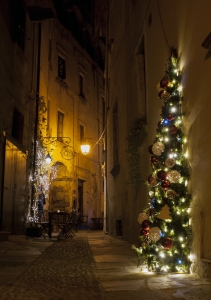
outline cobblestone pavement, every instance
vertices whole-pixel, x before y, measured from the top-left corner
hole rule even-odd
[[[131,248],[131,244],[121,239],[110,236],[101,231],[79,231],[73,239],[58,241],[54,238],[50,239],[38,238],[26,238],[23,236],[10,236],[9,240],[4,242],[0,243],[0,300],[87,300],[185,300],[211,300],[211,283],[205,280],[198,279],[189,274],[160,274],[145,272],[144,268],[137,267],[137,259],[135,253]]]
[[[86,236],[81,235],[73,238],[60,241],[54,243],[45,250],[17,279],[8,285],[0,287],[0,300],[21,300],[25,299],[30,300],[62,300],[66,299],[71,300],[82,300],[86,299],[91,300],[95,299],[99,300],[103,299],[102,292],[96,274],[96,265]]]

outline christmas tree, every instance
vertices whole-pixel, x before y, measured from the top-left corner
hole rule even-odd
[[[156,136],[153,144],[149,146],[149,151],[151,163],[152,171],[148,178],[147,184],[149,192],[149,205],[138,217],[138,221],[141,225],[140,234],[140,247],[132,246],[138,256],[138,264],[146,263],[149,270],[160,272],[189,272],[190,262],[189,256],[190,252],[190,237],[191,231],[189,214],[191,197],[187,188],[189,177],[187,154],[187,141],[182,129],[182,113],[181,109],[182,97],[181,73],[178,67],[179,59],[176,49],[171,47],[164,77],[162,78],[157,87],[159,91],[158,96],[163,103],[158,124]]]

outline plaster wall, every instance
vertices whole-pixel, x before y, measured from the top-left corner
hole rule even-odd
[[[165,74],[165,66],[168,58],[170,46],[177,47],[180,58],[180,69],[182,70],[183,100],[182,108],[184,113],[183,122],[184,126],[183,130],[187,136],[188,143],[190,170],[191,177],[189,184],[189,190],[192,196],[191,213],[191,219],[193,231],[191,251],[193,256],[193,262],[191,271],[203,277],[211,277],[210,262],[211,244],[209,232],[210,222],[210,201],[209,180],[211,172],[209,137],[210,119],[210,83],[211,61],[209,55],[205,58],[209,50],[202,47],[202,43],[210,32],[209,21],[210,1],[179,1],[173,2],[165,1],[124,1],[120,10],[117,8],[121,6],[119,1],[110,1],[110,25],[109,38],[114,37],[113,49],[109,54],[109,66],[108,71],[109,83],[109,100],[111,109],[116,100],[120,102],[120,117],[118,121],[119,135],[119,151],[121,151],[120,160],[121,169],[117,177],[113,178],[110,174],[112,167],[112,159],[109,155],[112,151],[112,121],[111,112],[108,118],[108,129],[110,133],[108,141],[108,171],[107,175],[108,193],[109,231],[115,234],[115,225],[113,221],[117,216],[117,211],[122,215],[123,238],[131,242],[137,242],[135,235],[139,235],[137,220],[138,215],[146,205],[148,200],[147,192],[143,182],[139,196],[135,202],[133,198],[133,192],[130,187],[125,184],[128,170],[127,158],[123,150],[126,146],[124,140],[128,130],[130,121],[136,116],[136,109],[138,105],[138,98],[136,78],[136,57],[144,35],[145,42],[146,82],[147,120],[148,136],[140,149],[142,160],[142,166],[141,170],[143,181],[146,181],[150,171],[150,157],[148,151],[148,147],[154,140],[159,119],[159,111],[162,104],[157,95],[156,85]],[[122,197],[123,194],[128,196]]]
[[[55,145],[51,144],[47,147],[51,154],[55,163],[63,164],[66,169],[65,174],[61,172],[53,182],[50,190],[49,201],[53,201],[53,205],[49,203],[50,208],[58,209],[59,205],[69,212],[72,208],[75,200],[78,209],[78,195],[73,192],[78,190],[78,180],[83,181],[83,214],[89,216],[89,223],[92,216],[101,217],[103,210],[103,204],[101,200],[101,194],[103,190],[102,163],[102,145],[97,142],[103,131],[102,124],[102,98],[104,89],[103,82],[103,73],[74,39],[69,31],[55,20],[42,23],[41,69],[40,84],[40,94],[46,102],[48,110],[46,114],[46,121],[43,127],[43,135],[57,137],[57,118],[58,110],[64,114],[63,133],[64,141]],[[91,145],[91,150],[89,154],[84,156],[81,152],[80,125],[84,126],[84,135],[85,141]],[[60,55],[65,59],[66,67],[66,78],[62,79],[58,77],[58,55]],[[65,144],[67,140],[74,152],[74,157],[69,160],[61,156],[61,149]],[[79,73],[84,77],[84,95],[80,96],[79,83]]]
[[[28,15],[26,13],[26,23],[24,39],[24,52],[13,39],[12,23],[14,22],[12,12],[12,2],[8,1],[2,1],[0,11],[1,40],[0,53],[0,86],[1,90],[0,101],[0,191],[0,201],[1,205],[0,212],[0,229],[6,230],[14,234],[23,234],[26,220],[27,222],[28,209],[30,198],[30,184],[28,180],[32,162],[32,158],[31,154],[33,145],[33,139],[35,103],[35,96],[36,88],[35,84],[36,68],[33,69],[33,61],[36,54],[36,42],[37,26],[31,23]],[[14,108],[18,110],[23,117],[23,137],[22,141],[17,141],[12,135],[13,116]]]

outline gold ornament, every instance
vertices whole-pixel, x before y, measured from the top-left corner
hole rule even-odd
[[[165,163],[166,167],[171,168],[175,165],[176,162],[174,158],[167,158],[165,161]]]
[[[138,223],[141,224],[142,224],[143,221],[148,219],[148,217],[146,213],[140,213],[138,217]]]
[[[154,154],[160,156],[158,155],[162,155],[161,154],[164,150],[165,149],[165,145],[164,144],[160,142],[155,142],[157,143],[154,143],[152,147],[152,151]]]
[[[159,240],[161,237],[161,230],[157,227],[152,227],[149,231],[148,238],[149,236],[149,240],[151,240],[155,242]]]
[[[177,183],[179,180],[181,176],[179,172],[177,170],[173,170],[169,172],[168,171],[167,180],[168,180],[172,183]]]
[[[175,199],[176,195],[176,192],[173,190],[168,190],[166,193],[168,199]]]
[[[165,92],[161,95],[161,99],[165,101],[167,101],[170,97],[170,93],[166,92]]]

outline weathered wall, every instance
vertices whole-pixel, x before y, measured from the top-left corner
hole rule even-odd
[[[103,73],[74,39],[71,33],[55,20],[42,23],[41,61],[40,94],[46,101],[48,110],[46,123],[43,129],[43,136],[57,137],[57,126],[58,122],[57,117],[58,111],[64,113],[63,142],[50,143],[47,147],[48,151],[50,152],[55,164],[59,163],[65,170],[59,172],[56,178],[51,184],[48,202],[45,209],[71,211],[75,202],[77,208],[79,208],[78,189],[78,180],[80,179],[83,183],[83,215],[88,215],[90,220],[93,215],[100,217],[103,210],[103,206],[101,202],[101,194],[103,190],[101,166],[102,162],[102,145],[93,146],[103,132],[102,123],[102,97],[104,92],[103,79]],[[84,125],[84,136],[92,147],[89,154],[85,156],[81,153],[80,144],[80,125]],[[62,79],[58,77],[58,55],[60,55],[65,59],[66,65],[66,78]],[[75,155],[71,158],[62,156],[62,150],[66,143],[70,146]],[[79,83],[79,74],[83,74],[84,78],[84,96],[80,96]]]
[[[28,208],[30,201],[29,181],[30,169],[32,161],[32,156],[31,158],[34,125],[35,97],[36,88],[34,80],[36,76],[36,68],[33,69],[33,54],[36,55],[36,30],[37,26],[31,23],[28,15],[26,13],[26,22],[24,44],[24,52],[14,40],[14,33],[13,31],[14,21],[12,13],[12,5],[15,1],[2,1],[0,11],[1,40],[0,55],[0,87],[1,91],[0,100],[0,143],[1,141],[0,153],[0,230],[5,230],[15,234],[19,234],[23,233],[28,213]],[[15,139],[12,135],[13,116],[14,108],[18,110],[23,118],[23,136],[22,141]]]
[[[184,114],[183,123],[188,140],[189,158],[191,178],[189,185],[189,190],[192,195],[191,215],[193,228],[192,249],[193,264],[191,270],[201,276],[210,277],[211,273],[209,265],[211,244],[209,232],[210,220],[210,200],[209,180],[211,173],[211,168],[209,138],[208,132],[210,127],[210,86],[211,58],[204,59],[209,49],[204,49],[201,45],[210,32],[209,17],[211,6],[210,1],[169,1],[126,1],[109,1],[109,40],[114,39],[112,51],[108,55],[109,102],[110,112],[108,119],[108,150],[107,195],[109,218],[109,232],[115,234],[114,219],[121,217],[123,230],[123,238],[136,244],[139,233],[139,226],[137,222],[138,215],[146,205],[148,200],[146,188],[143,182],[139,196],[134,202],[133,191],[125,182],[128,176],[128,166],[125,151],[126,144],[125,140],[130,122],[138,115],[139,97],[137,80],[137,55],[140,51],[141,42],[144,36],[145,42],[146,84],[147,120],[148,136],[140,149],[142,159],[141,172],[144,182],[150,173],[150,165],[148,149],[155,137],[161,103],[157,96],[156,86],[165,73],[165,66],[169,53],[169,46],[177,47],[180,57],[180,67],[183,72],[182,80],[184,100],[182,105]],[[119,107],[118,131],[119,135],[120,171],[115,179],[110,173],[112,166],[112,107],[117,100]]]

